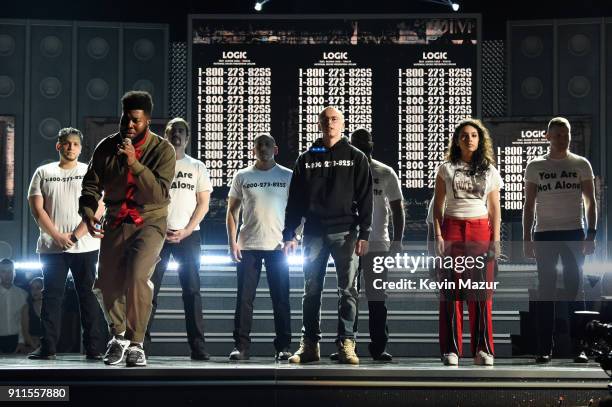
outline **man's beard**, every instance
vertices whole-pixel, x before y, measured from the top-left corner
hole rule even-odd
[[[183,145],[182,139],[180,137],[176,136],[172,136],[171,139],[171,143],[175,148],[178,147],[182,147]]]
[[[75,154],[73,158],[69,157],[66,153],[60,153],[61,156],[64,160],[69,161],[76,161],[78,159],[78,155]]]

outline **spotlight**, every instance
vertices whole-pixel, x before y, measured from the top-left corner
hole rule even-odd
[[[451,7],[454,12],[458,11],[460,7],[459,3],[455,2],[452,0],[421,0],[421,1]]]
[[[34,261],[25,261],[23,262],[15,262],[14,265],[15,270],[39,270],[42,268],[42,264],[40,262]]]
[[[261,1],[257,1],[254,6],[254,9],[259,12],[260,11],[262,10],[263,5],[267,3],[267,2],[271,0],[265,0]]]

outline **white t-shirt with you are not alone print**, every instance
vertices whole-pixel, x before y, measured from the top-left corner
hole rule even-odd
[[[468,218],[485,217],[488,215],[487,204],[488,194],[492,191],[503,188],[503,181],[498,171],[493,165],[489,165],[486,171],[473,173],[470,164],[460,160],[456,164],[448,161],[438,167],[436,177],[440,176],[444,180],[446,192],[444,214],[447,216],[459,218]]]
[[[176,161],[175,171],[175,175],[169,190],[170,202],[168,209],[167,225],[169,230],[177,230],[184,229],[188,224],[194,212],[197,205],[196,193],[207,191],[212,191],[213,189],[208,170],[202,162],[187,155],[181,159]],[[197,224],[193,231],[197,231],[201,228]]]
[[[525,181],[536,184],[536,198],[535,207],[536,221],[535,232],[550,231],[575,230],[584,228],[584,210],[581,182],[595,179],[593,171],[588,159],[570,152],[564,159],[551,159],[549,154],[536,158],[529,162],[525,171]]]

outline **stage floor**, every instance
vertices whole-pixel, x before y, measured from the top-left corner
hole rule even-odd
[[[318,363],[295,365],[267,358],[255,357],[248,361],[231,362],[225,357],[214,357],[208,362],[193,361],[186,357],[150,357],[145,368],[127,368],[123,366],[106,366],[100,361],[86,361],[83,355],[59,355],[55,361],[32,361],[20,355],[0,356],[0,386],[64,386],[69,389],[70,405],[111,405],[119,398],[130,403],[153,402],[177,406],[186,405],[218,405],[225,406],[307,407],[328,405],[357,407],[428,406],[585,406],[608,395],[608,377],[596,363],[576,364],[569,360],[553,360],[549,365],[535,365],[532,358],[498,358],[494,367],[474,366],[471,358],[461,359],[459,367],[446,367],[436,358],[398,358],[391,363],[380,363],[363,356],[359,366],[341,365],[326,358]],[[54,405],[65,405],[64,401]]]
[[[371,380],[408,385],[416,380],[422,387],[429,380],[447,387],[457,385],[466,386],[461,382],[473,379],[492,381],[504,381],[506,386],[516,385],[522,387],[529,383],[546,382],[548,386],[570,382],[593,388],[605,388],[609,379],[596,362],[576,364],[569,360],[553,360],[550,364],[536,365],[531,358],[497,358],[494,367],[474,366],[471,358],[462,358],[458,367],[443,366],[437,358],[398,358],[390,363],[375,362],[366,357],[361,357],[361,364],[357,366],[344,365],[324,359],[319,362],[299,365],[275,361],[271,358],[254,357],[247,361],[232,362],[223,357],[214,357],[205,362],[193,361],[187,357],[149,357],[147,367],[127,368],[123,365],[108,366],[99,361],[88,361],[81,355],[65,354],[52,361],[33,361],[20,355],[0,356],[0,380],[45,378],[82,380],[86,378],[144,378],[175,377],[214,381],[222,379],[269,381],[277,381],[287,384],[295,380],[321,383],[330,380],[337,382],[357,382],[361,385],[376,385]]]

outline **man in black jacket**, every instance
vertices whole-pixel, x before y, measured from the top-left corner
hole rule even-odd
[[[297,246],[295,231],[303,216],[306,220],[304,231],[304,273],[305,283],[303,301],[303,319],[302,338],[299,350],[288,360],[293,363],[305,363],[320,360],[320,352],[318,343],[321,338],[320,321],[321,294],[329,255],[333,257],[336,269],[339,295],[337,341],[340,363],[358,364],[359,360],[355,352],[355,334],[353,328],[357,310],[358,293],[356,284],[358,257],[367,254],[372,218],[372,178],[367,158],[361,151],[350,145],[347,138],[342,136],[344,128],[344,118],[341,112],[333,107],[327,107],[319,115],[319,126],[323,137],[315,141],[309,150],[299,156],[294,168],[290,186],[283,236],[285,254],[292,252]]]

